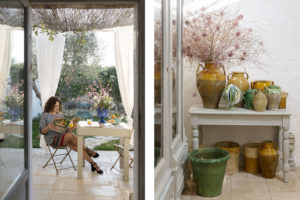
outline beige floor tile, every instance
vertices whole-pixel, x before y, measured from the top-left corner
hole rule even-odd
[[[271,195],[269,192],[248,192],[236,190],[232,190],[232,200],[272,200]]]
[[[118,178],[115,176],[110,175],[112,176],[110,176],[105,174],[101,175],[98,175],[97,173],[97,175],[93,177],[93,183],[98,185],[109,186],[118,186],[119,184]]]
[[[238,173],[240,174],[233,175],[231,179],[231,181],[232,191],[239,192],[268,192],[268,188],[265,179],[256,175],[245,173]]]
[[[122,197],[94,197],[93,200],[126,200]]]
[[[300,178],[295,177],[291,177],[289,178],[289,182],[287,183],[282,182],[282,179],[279,179],[277,176],[276,178],[270,179],[267,180],[267,184],[271,193],[276,192],[300,192]]]
[[[182,200],[191,200],[191,196],[187,195],[182,195]]]
[[[36,200],[47,200],[49,199],[51,195],[53,190],[53,186],[47,185],[34,185],[33,188],[33,199]]]
[[[85,185],[83,191],[84,189],[84,195],[98,197],[119,197],[121,196],[121,192],[118,188],[111,186],[96,186],[96,187],[93,185]]]
[[[272,194],[272,200],[300,200],[300,192],[275,192],[273,193]]]
[[[33,184],[36,185],[54,185],[54,184],[56,181],[56,177],[52,176],[33,176]]]

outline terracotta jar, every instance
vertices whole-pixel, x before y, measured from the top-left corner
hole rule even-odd
[[[279,86],[277,86],[271,85],[273,86],[269,86],[265,88],[265,92],[267,96],[267,109],[270,110],[277,110],[281,99],[281,90]]]
[[[221,95],[226,83],[225,72],[224,67],[220,67],[211,62],[206,62],[204,66],[200,64],[197,69],[196,76],[197,87],[201,97],[203,103],[203,107],[206,108],[218,108]],[[202,68],[202,70],[198,69]]]
[[[263,177],[268,178],[274,178],[276,174],[276,172],[278,161],[278,149],[277,144],[271,141],[267,140],[268,141],[263,141],[263,143],[259,145],[259,163],[262,173]]]
[[[286,109],[286,101],[288,94],[287,92],[281,92],[281,99],[279,104],[278,109]]]
[[[259,90],[253,97],[253,101],[252,101],[254,108],[255,111],[259,111],[262,112],[266,110],[267,102],[267,98],[265,94],[259,89]]]
[[[274,82],[272,81],[260,80],[255,81],[251,82],[251,89],[261,89],[261,91],[264,91],[265,87],[267,87],[271,85],[274,85]]]
[[[259,143],[249,143],[245,144],[243,149],[244,149],[243,153],[245,157],[245,171],[249,173],[256,174],[260,172],[258,157],[259,157],[258,154]]]

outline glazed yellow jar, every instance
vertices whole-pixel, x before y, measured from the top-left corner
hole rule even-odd
[[[251,89],[257,89],[257,90],[261,89],[262,93],[264,91],[265,87],[267,87],[271,85],[274,85],[274,82],[272,81],[262,80],[259,80],[251,82]]]
[[[232,72],[227,75],[227,81],[228,79],[227,85],[232,84],[236,85],[243,93],[247,90],[249,89],[249,84],[248,80],[249,76],[247,72]]]
[[[281,91],[281,99],[279,104],[278,109],[286,109],[286,101],[288,94],[288,93],[283,91],[282,93]]]
[[[224,67],[222,67],[218,66],[211,62],[207,62],[206,61],[205,66],[199,65],[197,69],[196,76],[197,88],[201,97],[203,103],[203,107],[206,108],[214,108],[214,109],[218,108],[222,92],[225,87],[226,81],[225,71]],[[199,69],[202,68],[202,70]]]
[[[278,161],[278,148],[276,143],[266,140],[268,141],[264,141],[259,147],[259,162],[262,173],[262,175],[266,178],[273,178],[275,177]]]

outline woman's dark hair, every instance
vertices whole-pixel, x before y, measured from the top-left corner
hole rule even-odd
[[[46,103],[44,108],[44,112],[47,112],[48,113],[53,110],[56,103],[57,102],[59,102],[60,106],[60,109],[58,110],[62,111],[62,104],[59,98],[54,96],[53,96],[49,98]]]

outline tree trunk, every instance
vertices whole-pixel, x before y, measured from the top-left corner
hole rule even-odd
[[[32,82],[33,89],[37,98],[40,99],[40,105],[42,106],[41,100],[41,96],[40,92],[37,87],[34,79]]]

